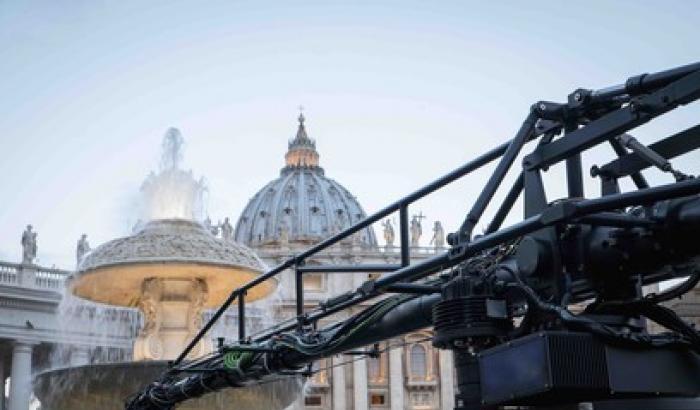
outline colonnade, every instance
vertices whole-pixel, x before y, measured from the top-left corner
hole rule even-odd
[[[0,410],[28,410],[30,403],[32,388],[32,353],[36,342],[18,340],[11,343],[12,349],[10,368],[10,374],[5,374],[5,363],[0,362],[0,382],[2,393],[2,400],[0,400]],[[4,398],[6,378],[10,376],[10,386],[9,393],[6,403]]]

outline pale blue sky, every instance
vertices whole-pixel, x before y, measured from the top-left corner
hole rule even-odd
[[[133,202],[143,177],[156,167],[160,140],[169,125],[180,128],[188,143],[184,162],[199,176],[206,176],[210,189],[209,212],[214,220],[229,216],[235,220],[252,194],[280,172],[287,139],[294,135],[298,105],[305,105],[309,134],[315,139],[327,174],[349,188],[370,212],[510,137],[519,126],[530,104],[539,99],[562,100],[577,86],[596,88],[617,83],[631,76],[700,60],[700,1],[475,2],[363,2],[105,1],[0,1],[0,238],[0,259],[17,261],[20,257],[19,235],[28,222],[39,231],[39,262],[72,268],[75,243],[82,232],[87,232],[93,246],[125,233],[134,219]],[[428,214],[425,243],[434,219],[442,220],[454,230],[487,174],[483,173],[413,208]],[[697,103],[638,131],[642,141],[698,123],[700,107]],[[698,153],[677,161],[684,167],[700,162]],[[588,157],[588,164],[602,160],[607,150]],[[590,184],[588,194],[598,191]]]

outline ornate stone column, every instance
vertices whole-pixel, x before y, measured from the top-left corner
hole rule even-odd
[[[333,410],[344,410],[347,408],[346,401],[346,391],[345,370],[345,366],[341,365],[332,368],[332,406]],[[335,355],[332,360],[334,366],[343,361],[343,358]]]
[[[366,360],[362,359],[353,362],[353,381],[354,403],[354,410],[368,410],[367,369],[367,365]]]
[[[440,393],[441,409],[454,409],[454,376],[453,369],[454,367],[453,354],[451,350],[441,349],[439,351],[439,362],[440,384]]]
[[[394,348],[389,351],[389,370],[390,392],[390,400],[391,410],[404,410],[404,380],[402,360],[403,352],[403,348]]]
[[[204,304],[208,296],[207,283],[200,279],[186,279],[152,278],[144,281],[142,287],[142,292],[139,296],[139,307],[144,316],[144,327],[139,333],[134,344],[134,360],[170,360],[175,359],[201,327],[201,317]],[[197,357],[213,351],[211,340],[205,339],[198,343],[188,357]]]
[[[32,350],[35,343],[19,341],[15,341],[13,348],[11,374],[11,383],[9,395],[9,410],[28,410],[30,402],[31,384]]]

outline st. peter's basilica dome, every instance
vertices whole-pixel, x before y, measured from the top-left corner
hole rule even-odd
[[[250,246],[276,245],[283,243],[311,243],[318,242],[366,217],[366,215],[356,198],[340,184],[324,175],[324,170],[319,165],[319,156],[315,146],[315,141],[308,137],[304,123],[305,117],[300,114],[297,135],[289,143],[285,157],[286,165],[281,171],[280,177],[270,182],[254,195],[245,208],[236,224],[235,240]],[[354,240],[363,246],[376,246],[377,242],[373,230],[369,228],[356,234]]]

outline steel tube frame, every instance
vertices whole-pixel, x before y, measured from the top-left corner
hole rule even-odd
[[[627,150],[617,138],[613,138],[609,140],[611,146],[618,156],[618,160],[623,157],[625,157],[629,154]],[[646,180],[639,170],[638,171],[630,174],[631,178],[638,189],[648,188],[649,186]],[[615,176],[604,171],[603,172],[604,177],[617,179],[621,176]]]
[[[303,282],[303,272],[297,268],[295,270],[295,286],[296,308],[296,314],[299,321],[302,325],[301,318],[304,312],[304,305]]]
[[[696,71],[661,89],[643,97],[637,102],[611,112],[575,131],[570,132],[567,136],[538,148],[535,152],[525,157],[524,162],[526,169],[532,169],[546,167],[579,153],[606,140],[626,132],[649,121],[654,118],[692,100],[697,99],[700,94],[700,71]]]
[[[581,154],[578,153],[565,160],[566,168],[566,173],[568,189],[568,198],[584,198],[584,190],[582,166]],[[570,133],[578,129],[578,124],[574,122],[568,122],[564,128],[565,136]]]
[[[239,337],[238,335],[239,341],[243,341],[246,337],[245,320],[245,293],[244,291],[239,294],[238,300],[238,323],[239,329],[238,328]]]
[[[513,163],[523,147],[535,134],[535,125],[538,115],[531,109],[516,135],[511,141],[502,157],[500,162],[470,210],[460,228],[458,234],[459,241],[461,242],[470,240],[473,228],[475,227]]]
[[[407,204],[402,204],[399,209],[400,231],[400,244],[401,266],[408,266],[410,263],[410,254],[409,231],[409,221],[408,208]]]
[[[699,124],[649,145],[649,148],[653,150],[666,159],[671,159],[695,149],[700,148],[700,124]],[[635,175],[652,166],[641,158],[635,153],[629,153],[617,142],[621,149],[615,151],[619,153],[619,158],[599,168],[598,173],[609,176],[614,178],[618,178]]]
[[[346,273],[369,272],[390,272],[401,268],[403,265],[319,265],[312,265],[308,266],[303,266],[296,269],[304,273]]]

